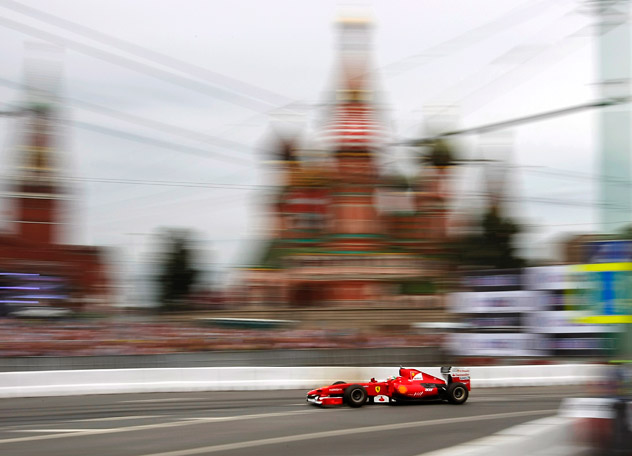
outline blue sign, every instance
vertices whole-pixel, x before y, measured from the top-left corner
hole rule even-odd
[[[590,242],[585,245],[586,253],[587,258],[585,262],[593,264],[598,263],[607,263],[632,262],[632,241],[624,240],[616,240],[614,241],[602,241]]]
[[[626,270],[613,271],[603,270],[601,271],[594,271],[586,273],[584,285],[590,285],[579,292],[583,299],[583,309],[588,310],[595,315],[609,316],[622,315],[630,315],[632,311],[632,271]]]

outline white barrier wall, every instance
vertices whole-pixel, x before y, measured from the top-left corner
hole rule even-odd
[[[379,380],[398,374],[398,367],[211,367],[207,368],[173,368],[47,371],[0,373],[0,397],[20,397],[147,392],[169,392],[272,389],[303,389],[314,388],[341,380],[349,382],[367,381],[373,377]],[[582,384],[597,380],[605,371],[605,366],[571,364],[567,365],[470,367],[472,388],[512,386],[534,386]],[[438,367],[424,368],[418,369],[441,378]]]
[[[518,386],[579,385],[593,382],[604,377],[607,367],[603,365],[575,364],[562,364],[564,365],[518,366],[483,366],[471,368],[471,387],[497,387]]]

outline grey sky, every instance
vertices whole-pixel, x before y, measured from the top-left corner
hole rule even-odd
[[[7,8],[12,2],[0,0],[0,17],[71,40],[65,51],[65,95],[72,99],[96,104],[128,114],[239,142],[244,148],[210,147],[202,142],[85,109],[79,102],[67,105],[70,121],[87,123],[209,151],[209,157],[143,144],[71,126],[67,130],[72,175],[78,177],[253,185],[267,183],[263,149],[269,145],[270,124],[280,117],[306,129],[305,140],[311,145],[336,65],[334,20],[346,7],[335,1],[255,0],[250,1],[168,0],[19,0],[23,4],[160,53],[185,61],[253,86],[244,91],[231,84],[231,93],[264,98],[255,110],[245,107],[243,99],[234,104],[78,52],[86,45],[139,62],[135,56]],[[581,103],[596,98],[592,30],[586,27],[594,21],[579,1],[474,0],[375,1],[362,4],[375,21],[373,63],[379,70],[376,77],[388,125],[396,139],[420,135],[426,105],[460,104],[458,126],[467,127]],[[73,184],[80,195],[76,242],[118,246],[140,257],[149,241],[131,233],[152,233],[160,226],[191,226],[215,250],[214,260],[227,265],[248,260],[254,244],[245,240],[259,235],[261,210],[256,203],[264,197],[256,189],[171,187],[84,181]],[[534,226],[524,242],[530,256],[547,256],[548,241],[563,231],[585,231],[593,229],[595,181],[590,178],[566,178],[541,172],[549,167],[594,175],[594,112],[587,112],[517,128],[513,132],[511,196],[525,201],[511,205],[512,214]],[[0,22],[0,78],[20,82],[25,42],[35,39]],[[480,167],[471,166],[459,168],[456,191],[481,193]],[[458,139],[462,156],[475,157],[481,154],[481,137]],[[20,100],[20,91],[0,85],[0,109]],[[13,122],[0,118],[2,158],[6,158]],[[297,100],[290,117],[274,109],[269,100]],[[398,147],[388,152],[394,160],[405,160],[408,150]],[[214,159],[212,151],[243,161]],[[169,67],[141,60],[156,69],[172,71]],[[528,200],[545,197],[558,201],[554,204]],[[472,206],[469,199],[459,198],[457,206]],[[224,95],[227,87],[214,84]]]

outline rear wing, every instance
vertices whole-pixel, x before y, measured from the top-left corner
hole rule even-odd
[[[447,366],[442,366],[441,369],[441,373],[444,378],[448,384],[455,382],[462,383],[466,385],[468,390],[470,390],[470,370],[467,368],[462,368]]]

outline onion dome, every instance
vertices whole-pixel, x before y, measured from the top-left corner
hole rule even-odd
[[[360,153],[367,153],[377,145],[383,136],[383,132],[377,120],[372,106],[363,102],[351,101],[339,104],[335,107],[330,120],[326,125],[323,134],[323,139],[335,150],[340,154],[349,153],[353,155]]]
[[[370,22],[362,18],[347,18],[339,22],[340,31],[339,70],[340,75],[336,95],[336,101],[322,132],[322,137],[326,144],[338,154],[358,155],[367,154],[378,145],[384,134],[378,121],[372,100],[374,92],[371,86],[370,55]]]

